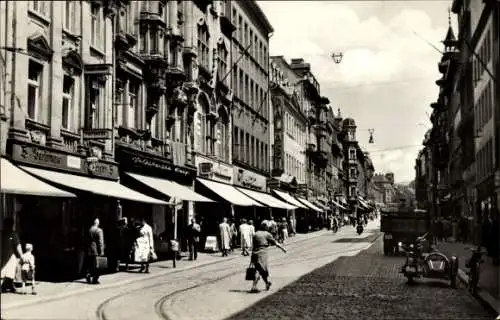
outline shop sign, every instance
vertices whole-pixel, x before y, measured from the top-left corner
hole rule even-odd
[[[180,175],[188,176],[190,173],[190,171],[186,169],[176,166],[173,164],[167,162],[159,161],[153,159],[149,159],[144,157],[138,156],[134,156],[130,159],[134,165],[137,165],[166,171],[171,172],[173,172]]]
[[[116,164],[99,161],[92,162],[86,161],[83,158],[66,154],[56,150],[50,150],[43,147],[32,145],[22,145],[13,143],[12,148],[12,159],[15,161],[27,164],[40,166],[51,170],[58,169],[62,171],[68,171],[78,173],[91,175],[102,178],[114,179],[118,179],[118,172]]]
[[[227,183],[232,183],[233,173],[233,168],[232,166],[220,161],[214,160],[210,158],[198,155],[197,155],[195,159],[195,163],[198,169],[198,174],[199,176]]]
[[[261,175],[248,170],[243,169],[235,166],[233,169],[234,171],[234,180],[233,184],[262,191],[265,191],[267,182],[267,178]]]
[[[274,132],[273,155],[273,168],[284,168],[284,157],[283,159],[284,151],[284,139],[283,116],[283,107],[282,98],[278,97],[273,97],[272,101],[274,112]],[[279,173],[276,169],[274,173],[273,171],[273,175],[281,174],[282,170]]]

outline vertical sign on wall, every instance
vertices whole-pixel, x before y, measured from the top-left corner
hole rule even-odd
[[[283,172],[284,163],[283,154],[284,133],[283,122],[283,112],[282,97],[273,97],[272,100],[274,112],[274,133],[273,158],[273,165],[272,176],[280,176]]]

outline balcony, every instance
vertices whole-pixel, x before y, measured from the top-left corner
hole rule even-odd
[[[137,36],[127,32],[123,31],[120,31],[115,34],[115,45],[116,49],[123,51],[126,51],[133,47],[137,44],[138,40]]]
[[[149,10],[141,10],[140,15],[140,21],[141,27],[145,25],[148,25],[154,27],[161,27],[165,28],[166,24],[164,19],[164,15],[161,15],[157,12],[153,12]]]

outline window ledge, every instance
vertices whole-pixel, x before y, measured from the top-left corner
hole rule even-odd
[[[29,17],[30,15],[39,21],[46,26],[50,25],[51,21],[47,16],[32,9],[28,9]]]
[[[90,49],[91,53],[97,54],[98,55],[104,58],[105,56],[105,52],[100,49],[99,49],[94,45],[90,45]]]
[[[66,137],[70,138],[79,139],[80,137],[80,135],[76,133],[72,132],[67,129],[62,128],[60,131],[62,137]]]

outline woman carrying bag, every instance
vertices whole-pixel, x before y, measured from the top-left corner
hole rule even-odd
[[[269,231],[269,226],[264,220],[260,226],[260,230],[255,233],[253,237],[253,245],[250,264],[246,272],[246,280],[253,280],[253,284],[250,292],[255,293],[260,292],[256,287],[261,276],[266,284],[266,290],[269,290],[272,284],[269,280],[268,259],[268,255],[267,248],[273,245],[281,249],[286,254],[286,249],[281,246],[274,238]]]

